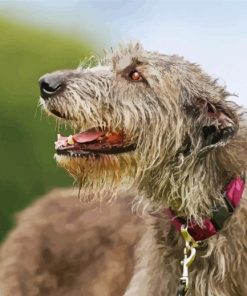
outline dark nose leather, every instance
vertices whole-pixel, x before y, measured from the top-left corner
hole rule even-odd
[[[39,80],[40,89],[41,95],[43,99],[47,99],[52,96],[53,96],[59,92],[65,84],[64,79],[64,75],[63,75],[60,73],[50,73],[52,74],[47,74],[41,77]]]

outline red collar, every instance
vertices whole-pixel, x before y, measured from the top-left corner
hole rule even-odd
[[[229,183],[226,187],[224,195],[224,198],[226,205],[218,208],[214,209],[210,218],[203,219],[203,226],[199,226],[196,222],[192,221],[188,222],[187,227],[188,225],[188,231],[195,241],[202,241],[207,239],[217,233],[222,228],[224,223],[230,215],[231,216],[235,209],[239,204],[243,196],[244,186],[245,188],[245,183],[244,179],[238,176]],[[176,216],[173,210],[169,208],[170,209],[165,209],[165,212],[168,216],[170,218],[171,222],[180,233],[181,230],[181,226],[186,223],[185,219]]]

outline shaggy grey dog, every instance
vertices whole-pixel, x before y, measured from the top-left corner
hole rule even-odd
[[[245,196],[235,210],[226,197],[225,189],[230,187],[227,192],[233,191],[240,186],[240,200],[242,196],[243,177],[247,168],[246,154],[247,148],[247,130],[240,108],[228,99],[230,94],[207,75],[197,66],[177,56],[169,56],[153,52],[147,52],[138,44],[130,44],[126,46],[120,46],[114,53],[107,53],[105,59],[98,61],[96,66],[69,71],[61,71],[46,75],[40,79],[41,93],[41,104],[48,113],[70,124],[75,129],[75,134],[68,137],[59,136],[56,145],[56,159],[59,165],[67,170],[80,184],[82,200],[92,200],[113,201],[127,190],[138,190],[133,199],[132,207],[142,214],[148,225],[137,250],[138,261],[132,278],[124,296],[175,295],[179,285],[184,279],[179,280],[181,273],[181,259],[187,260],[183,253],[185,242],[182,235],[174,227],[174,220],[178,220],[192,229],[188,234],[190,241],[185,250],[190,257],[197,248],[196,260],[189,269],[189,284],[184,286],[179,295],[201,295],[218,296],[247,295],[247,285],[245,281],[245,268],[247,263],[246,242],[246,230],[247,206]],[[220,214],[213,220],[217,223],[216,232],[196,244],[191,231],[196,228],[202,233],[208,230],[205,221],[210,221],[215,217],[215,213]],[[172,220],[163,211],[168,208],[173,213]]]

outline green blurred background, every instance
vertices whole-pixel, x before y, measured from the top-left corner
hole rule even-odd
[[[51,33],[28,27],[2,18],[0,22],[0,100],[1,104],[0,127],[0,209],[0,239],[2,239],[13,224],[13,216],[40,195],[57,186],[72,185],[72,180],[63,170],[58,169],[53,159],[54,149],[54,141],[57,133],[54,120],[50,119],[37,107],[39,97],[38,78],[48,72],[63,68],[75,68],[83,57],[92,53],[92,49],[87,42],[83,43],[57,33]]]

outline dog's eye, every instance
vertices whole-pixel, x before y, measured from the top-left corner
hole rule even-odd
[[[143,80],[143,78],[141,74],[136,70],[132,71],[129,75],[130,79],[134,81],[139,81]]]

